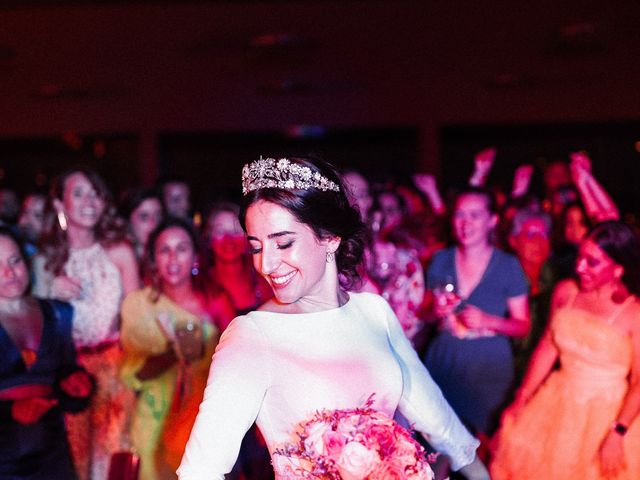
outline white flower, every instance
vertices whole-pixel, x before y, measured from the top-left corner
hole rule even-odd
[[[349,442],[344,447],[339,457],[336,462],[340,475],[343,480],[361,480],[366,478],[380,462],[381,460],[377,452],[368,449],[363,445],[357,442]]]
[[[305,432],[307,436],[304,442],[305,450],[314,452],[320,455],[327,455],[327,450],[324,441],[324,436],[326,432],[330,430],[330,425],[323,422],[319,422],[311,425]]]

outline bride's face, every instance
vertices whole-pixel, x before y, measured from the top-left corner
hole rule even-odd
[[[323,303],[335,298],[337,275],[334,262],[331,268],[327,262],[327,251],[334,251],[338,247],[334,240],[319,239],[308,225],[301,223],[286,209],[271,202],[259,201],[249,207],[246,216],[247,233],[256,270],[262,274],[273,289],[276,299],[282,303],[294,303],[302,298]]]

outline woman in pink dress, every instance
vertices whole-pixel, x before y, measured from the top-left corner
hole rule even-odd
[[[584,480],[607,479],[640,479],[640,423],[636,420],[640,407],[640,305],[637,300],[640,289],[640,242],[636,233],[628,226],[616,220],[597,225],[580,245],[576,267],[579,281],[567,280],[557,286],[554,292],[550,325],[533,355],[527,373],[514,401],[503,416],[501,429],[496,436],[496,450],[491,472],[494,480],[516,479],[520,480],[574,478]]]

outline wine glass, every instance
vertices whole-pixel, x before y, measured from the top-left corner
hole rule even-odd
[[[453,277],[447,276],[440,279],[433,284],[432,291],[434,298],[435,306],[435,311],[440,314],[443,323],[443,327],[452,333],[457,336],[463,335],[466,328],[458,320],[456,315],[464,305],[464,301],[460,295]]]
[[[182,322],[175,330],[177,345],[184,359],[189,363],[201,357],[204,350],[203,338],[200,324],[191,319],[187,319],[186,322]]]

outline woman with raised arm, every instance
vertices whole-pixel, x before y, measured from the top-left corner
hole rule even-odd
[[[178,472],[181,480],[222,479],[234,464],[243,435],[255,420],[262,433],[272,457],[276,478],[295,478],[309,473],[306,462],[294,463],[287,455],[297,438],[296,431],[318,411],[338,412],[367,406],[391,417],[397,408],[440,451],[450,456],[454,467],[474,479],[488,478],[488,472],[474,454],[478,443],[461,424],[424,368],[387,303],[375,294],[350,292],[363,251],[362,224],[358,212],[349,205],[342,181],[334,168],[319,160],[262,158],[243,167],[244,200],[240,216],[252,249],[254,265],[272,287],[275,296],[255,311],[235,319],[224,332],[213,359],[204,399]],[[342,448],[342,468],[354,467],[362,458],[356,445],[344,446],[325,438],[333,447]],[[370,456],[366,466],[374,469],[375,457]],[[396,457],[399,463],[410,461],[408,457]]]
[[[93,387],[91,379],[77,363],[71,332],[73,310],[68,303],[36,299],[28,294],[29,270],[24,252],[13,233],[1,226],[0,234],[0,478],[16,480],[74,480],[76,477],[71,458],[64,420],[63,412],[75,412],[87,407]]]
[[[499,480],[552,478],[611,479],[631,480],[640,478],[640,424],[637,420],[640,404],[640,309],[637,297],[640,292],[640,240],[631,227],[617,220],[596,225],[580,246],[576,269],[578,280],[567,280],[558,284],[554,292],[549,326],[533,355],[523,382],[516,394],[515,400],[503,416],[501,429],[496,438],[497,447],[492,466],[492,478]]]
[[[80,480],[106,478],[111,454],[125,447],[127,442],[123,435],[132,396],[120,380],[118,371],[121,354],[119,343],[119,311],[124,294],[141,286],[134,251],[124,237],[124,226],[117,218],[111,195],[101,177],[94,172],[83,168],[67,170],[52,182],[48,205],[48,212],[58,218],[45,233],[41,251],[34,259],[34,295],[68,301],[74,307],[73,336],[79,362],[96,378],[97,389],[89,408],[80,414],[69,417],[67,421],[72,452]]]

